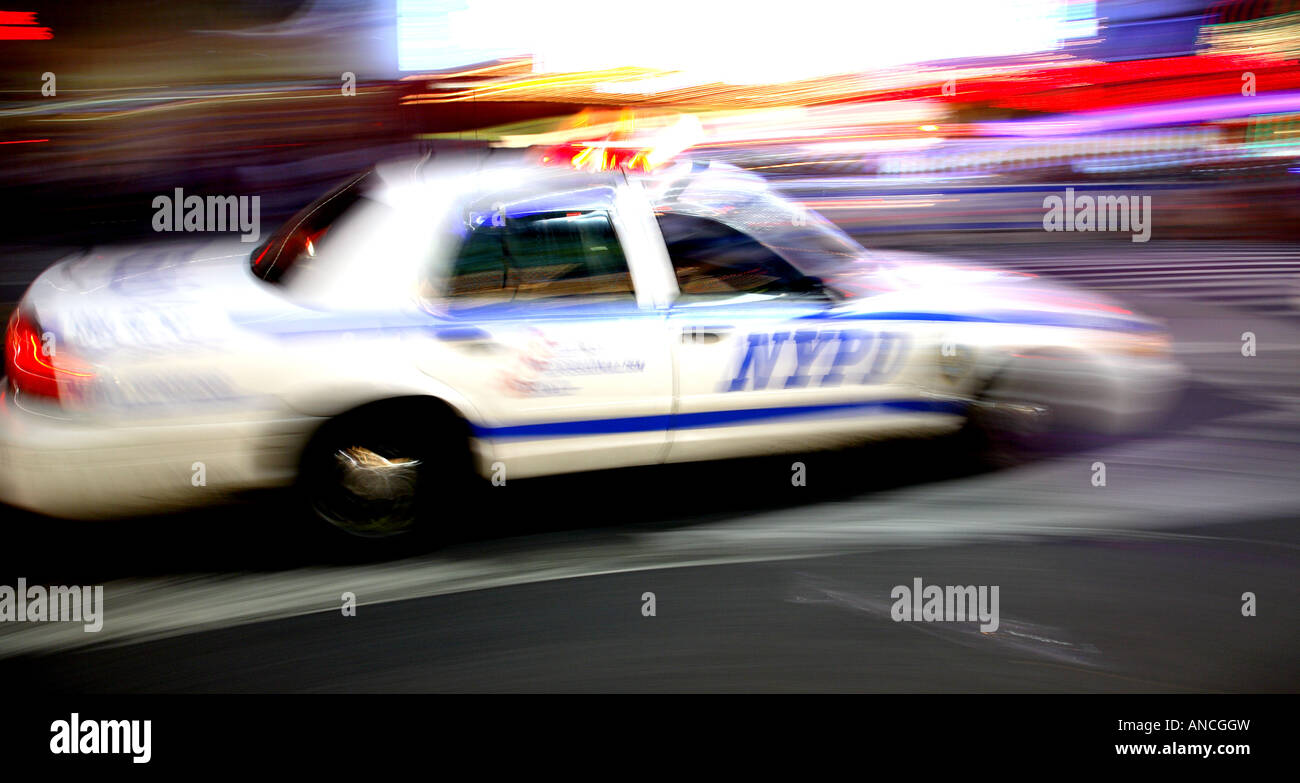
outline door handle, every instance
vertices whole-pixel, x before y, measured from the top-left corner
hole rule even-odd
[[[681,342],[689,344],[709,344],[718,342],[725,338],[731,331],[731,327],[708,326],[710,327],[684,327],[681,334]]]

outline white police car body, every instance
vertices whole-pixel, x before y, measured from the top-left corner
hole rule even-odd
[[[370,536],[398,532],[458,494],[457,469],[506,478],[838,446],[875,438],[950,433],[982,411],[994,422],[1050,419],[1108,431],[1136,427],[1163,408],[1179,374],[1159,325],[1101,298],[1012,273],[868,253],[822,218],[774,195],[759,178],[730,167],[687,163],[653,174],[407,161],[386,165],[346,183],[296,216],[251,254],[236,241],[91,252],[59,262],[35,280],[11,321],[6,341],[8,385],[0,402],[0,500],[50,514],[82,517],[113,516],[211,501],[228,492],[301,482],[316,513],[346,530]]]

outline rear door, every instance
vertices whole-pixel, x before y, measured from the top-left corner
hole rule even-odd
[[[469,213],[441,298],[438,340],[445,365],[427,370],[469,399],[478,413],[474,427],[488,461],[501,461],[508,476],[523,476],[657,462],[664,457],[672,398],[672,366],[664,314],[640,298],[629,266],[627,228],[623,226],[611,193],[574,193],[569,199],[507,203],[490,212]]]

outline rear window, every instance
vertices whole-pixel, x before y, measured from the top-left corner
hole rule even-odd
[[[296,214],[251,254],[252,268],[255,275],[269,282],[278,282],[297,265],[316,257],[328,239],[330,230],[341,217],[361,201],[366,200],[365,191],[370,172],[366,172],[344,182]]]

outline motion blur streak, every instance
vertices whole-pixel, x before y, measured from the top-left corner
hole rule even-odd
[[[921,0],[917,3],[610,1],[594,7],[522,0],[260,0],[237,3],[68,0],[0,13],[0,201],[7,205],[0,269],[6,376],[0,387],[0,582],[105,586],[102,634],[59,623],[0,623],[0,671],[18,687],[75,691],[436,690],[1294,691],[1298,687],[1300,447],[1300,9],[1292,2],[1181,0]],[[961,623],[893,623],[890,589],[923,584],[998,586],[1002,623],[989,635]],[[362,609],[340,616],[343,594]]]

